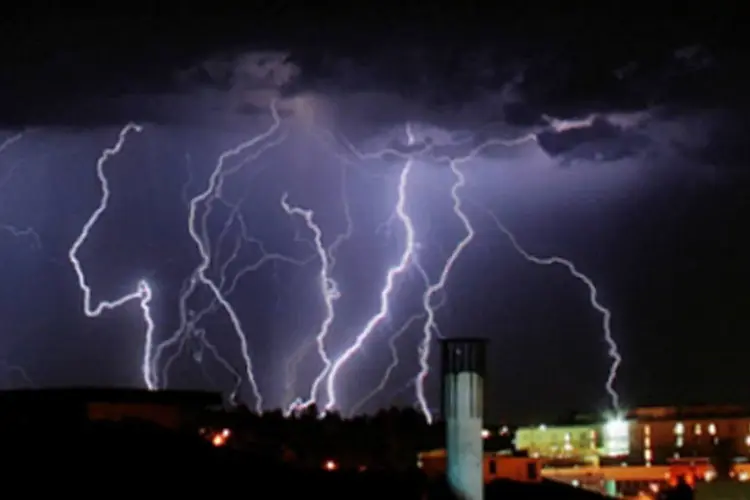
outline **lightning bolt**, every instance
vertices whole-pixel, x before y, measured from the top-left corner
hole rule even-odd
[[[498,218],[494,213],[488,211],[489,216],[493,219],[497,227],[508,239],[515,250],[527,261],[539,265],[547,266],[556,265],[563,266],[574,277],[582,282],[589,289],[589,299],[592,307],[602,315],[602,321],[603,337],[609,348],[608,355],[612,359],[605,385],[605,389],[609,396],[613,408],[619,415],[620,407],[620,397],[614,386],[618,370],[622,360],[618,347],[611,330],[611,311],[600,303],[598,296],[598,290],[593,281],[576,267],[570,260],[557,256],[541,258],[531,254],[522,247],[515,236]]]
[[[7,224],[0,224],[0,229],[9,233],[13,236],[17,238],[21,238],[26,237],[32,240],[32,247],[37,249],[41,249],[41,240],[38,233],[32,228],[23,228],[23,229]]]
[[[242,383],[242,376],[235,369],[219,352],[215,345],[212,344],[206,337],[204,329],[197,329],[193,334],[194,337],[200,340],[201,344],[209,350],[213,355],[215,360],[228,372],[233,376],[235,382],[231,392],[229,400],[233,405],[236,404],[236,396],[238,393]],[[215,386],[216,385],[208,375],[204,368],[202,371],[204,376]],[[200,367],[203,368],[202,362]]]
[[[0,153],[1,153],[11,146],[17,142],[25,135],[21,132],[13,135],[0,142]]]
[[[37,249],[41,249],[41,240],[37,232],[32,228],[21,228],[8,224],[0,224],[0,230],[10,233],[13,237],[21,238],[26,237],[32,239],[32,246]],[[13,135],[0,142],[0,154],[22,139],[25,133],[21,132]],[[11,168],[9,173],[0,180],[0,187],[6,184],[13,172],[14,168]]]
[[[432,423],[432,415],[428,405],[424,391],[424,382],[429,373],[429,358],[433,332],[439,334],[435,318],[435,309],[432,303],[433,296],[444,289],[453,267],[461,254],[474,238],[475,232],[469,219],[463,210],[459,191],[465,184],[465,176],[458,166],[475,158],[485,150],[496,146],[509,147],[518,146],[528,142],[538,142],[538,134],[544,130],[544,127],[513,139],[491,138],[472,149],[468,155],[457,159],[442,157],[438,161],[447,160],[456,180],[451,189],[451,197],[453,201],[453,211],[466,229],[466,235],[458,244],[448,258],[437,282],[427,288],[423,296],[423,307],[426,314],[426,320],[424,324],[422,341],[419,348],[419,358],[420,370],[415,380],[415,390],[418,404],[428,423]],[[581,119],[559,119],[546,115],[542,115],[549,128],[558,133],[571,130],[591,127],[597,118],[603,119],[612,124],[625,128],[637,126],[644,117],[631,117],[623,115],[605,115],[595,113]],[[621,360],[617,351],[617,347],[609,333],[609,312],[605,316],[605,336],[610,347],[610,355],[614,361],[607,384],[607,390],[616,406],[619,409],[616,392],[612,390],[612,383]],[[593,291],[592,302],[600,312],[604,309],[595,300],[596,296]]]
[[[329,411],[336,406],[336,393],[335,388],[337,375],[341,369],[360,349],[370,335],[388,315],[390,311],[389,303],[396,279],[408,269],[415,252],[415,232],[412,221],[406,210],[406,203],[408,179],[414,163],[413,157],[409,156],[399,176],[398,191],[398,198],[396,206],[396,215],[403,225],[406,235],[406,241],[404,250],[397,264],[389,269],[386,276],[386,282],[380,294],[380,309],[366,324],[349,347],[338,357],[331,367],[327,382],[327,403],[324,410]],[[408,123],[406,129],[408,145],[413,145],[416,140]],[[381,157],[385,153],[381,152],[375,157]]]
[[[350,413],[352,417],[356,415],[358,411],[377,395],[385,389],[392,373],[397,367],[400,361],[397,348],[396,343],[411,327],[415,323],[423,319],[424,314],[420,313],[411,315],[407,320],[395,334],[391,336],[388,342],[388,346],[391,356],[391,361],[379,383],[373,390],[352,406]]]
[[[231,167],[222,170],[215,189],[208,199],[212,204],[208,204],[207,211],[211,209],[213,202],[218,201],[230,208],[230,213],[225,222],[209,259],[218,273],[218,288],[225,299],[232,295],[243,277],[272,262],[282,262],[301,267],[312,261],[314,256],[304,259],[296,259],[280,253],[267,251],[263,242],[250,236],[249,231],[241,210],[242,204],[250,194],[248,189],[236,203],[228,202],[223,196],[221,186],[226,177],[237,172],[244,166],[257,159],[268,150],[281,144],[287,136],[282,134],[277,138],[267,142],[255,152]],[[225,368],[231,367],[230,363],[218,353],[218,349],[208,341],[205,331],[195,327],[206,315],[214,313],[223,305],[214,295],[210,304],[197,312],[187,311],[187,301],[195,290],[197,284],[193,273],[185,282],[179,296],[180,325],[170,338],[160,344],[154,357],[157,363],[165,349],[178,342],[178,348],[174,354],[167,359],[161,372],[161,386],[168,386],[168,373],[174,361],[182,355],[187,344],[188,337],[187,332],[200,332],[199,339],[214,355],[218,362]],[[240,251],[244,243],[252,245],[257,249],[260,255],[257,260],[242,267],[230,278],[228,274],[228,268],[238,260]],[[230,255],[221,263],[219,257],[223,244],[236,223],[240,229]],[[207,227],[207,218],[202,216],[202,239],[206,244],[207,249],[211,248]],[[186,187],[192,177],[192,170],[188,169],[188,181],[183,188],[183,198],[190,208],[190,203],[186,194]],[[236,385],[228,397],[232,403],[236,402],[240,385]],[[228,370],[233,375],[237,374],[234,369]]]
[[[36,386],[23,367],[7,363],[5,360],[0,360],[0,371],[5,372],[6,378],[9,386],[14,384],[10,383],[11,375],[15,373],[19,375],[23,380],[28,388],[32,388]]]
[[[281,206],[288,215],[301,217],[314,236],[313,240],[321,265],[318,280],[325,307],[325,316],[316,337],[317,349],[319,355],[324,364],[324,368],[315,379],[312,385],[309,398],[296,408],[301,410],[315,403],[319,387],[331,368],[331,361],[326,351],[325,340],[335,319],[334,302],[340,298],[337,282],[330,275],[330,254],[323,244],[323,233],[320,227],[314,220],[314,211],[293,206],[288,203],[288,196],[285,192],[281,199]]]
[[[427,287],[423,295],[423,306],[426,316],[426,320],[423,327],[423,337],[419,347],[419,360],[420,370],[416,378],[415,389],[418,404],[428,423],[432,423],[433,417],[428,405],[424,391],[424,383],[429,371],[429,358],[433,332],[436,324],[435,315],[435,309],[431,303],[434,295],[445,288],[449,276],[456,262],[462,253],[472,240],[475,234],[472,224],[462,209],[462,203],[458,192],[465,184],[465,178],[463,173],[459,168],[460,164],[469,160],[472,156],[463,158],[450,161],[449,166],[454,175],[456,180],[451,189],[451,197],[453,201],[453,211],[464,226],[466,235],[457,245],[449,256],[436,282]]]
[[[286,365],[286,382],[285,387],[286,391],[284,401],[292,400],[287,406],[285,413],[287,417],[291,415],[306,402],[300,397],[294,397],[297,369],[299,364],[316,345],[316,338],[307,339],[288,357]]]
[[[89,236],[92,229],[102,215],[107,209],[111,193],[108,180],[105,174],[104,166],[109,159],[119,154],[123,147],[129,134],[133,132],[142,132],[142,126],[133,123],[129,123],[120,130],[115,146],[104,150],[98,159],[96,165],[96,170],[102,193],[98,206],[84,225],[79,235],[73,243],[68,252],[69,260],[77,276],[78,284],[83,294],[83,312],[90,318],[99,317],[103,312],[117,308],[133,300],[138,300],[146,326],[143,360],[141,368],[144,381],[147,387],[151,390],[155,389],[151,367],[151,358],[154,324],[150,309],[150,305],[152,298],[152,291],[148,283],[142,278],[138,283],[135,291],[111,301],[100,301],[96,306],[92,305],[92,290],[88,284],[80,261],[77,256],[80,249]]]
[[[375,388],[352,407],[350,414],[353,416],[366,404],[373,398],[384,390],[393,372],[400,363],[396,342],[410,329],[412,325],[418,321],[425,319],[425,312],[412,314],[402,326],[395,334],[391,336],[388,342],[388,346],[391,356],[391,361],[379,383]],[[428,275],[415,256],[413,263],[423,280],[425,287],[429,287],[430,284]],[[445,303],[445,293],[441,297],[441,301],[433,306],[432,309],[436,313]],[[412,380],[409,385],[413,384],[416,380]]]
[[[229,169],[225,167],[226,163],[249,149],[270,139],[281,128],[281,119],[278,113],[276,100],[269,105],[273,123],[263,132],[222,153],[219,157],[205,190],[194,197],[189,201],[188,230],[198,250],[201,261],[192,274],[179,299],[180,325],[175,333],[168,339],[159,345],[154,356],[154,364],[157,363],[165,348],[177,342],[184,333],[188,322],[187,301],[200,283],[211,291],[213,298],[227,314],[233,326],[233,330],[240,344],[240,349],[244,364],[244,374],[251,388],[255,401],[255,408],[258,413],[262,413],[263,399],[255,378],[247,338],[240,319],[220,288],[207,274],[212,262],[211,248],[207,232],[207,219],[214,200],[220,197],[224,180],[227,175],[238,171],[247,162],[242,162],[233,168]],[[270,142],[260,149],[253,159],[272,147],[279,144],[282,138],[274,142]],[[202,217],[198,222],[197,214],[199,205],[206,207]]]
[[[325,339],[335,318],[334,302],[340,298],[340,292],[337,283],[331,278],[337,263],[337,256],[339,248],[353,236],[354,226],[347,194],[347,168],[341,168],[341,198],[346,226],[344,232],[338,234],[332,244],[328,247],[327,251],[323,249],[322,231],[313,220],[314,215],[311,211],[309,220],[305,217],[306,211],[298,207],[294,208],[282,202],[283,209],[290,215],[296,214],[303,217],[308,228],[314,235],[313,247],[318,255],[321,262],[320,287],[326,310],[326,315],[318,333],[312,342],[302,344],[292,355],[287,365],[288,388],[292,389],[297,367],[313,345],[317,345],[317,350],[324,367],[314,381],[311,390],[310,397],[306,400],[299,398],[294,399],[287,408],[286,414],[290,416],[292,412],[304,410],[317,402],[318,389],[331,367],[331,361],[325,349]]]

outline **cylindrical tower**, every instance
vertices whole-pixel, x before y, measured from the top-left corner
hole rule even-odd
[[[482,429],[483,425],[483,386],[486,370],[485,349],[486,339],[470,338],[472,339],[447,339],[442,342],[443,415],[446,425],[447,479],[455,493],[463,500],[483,500],[484,494]]]

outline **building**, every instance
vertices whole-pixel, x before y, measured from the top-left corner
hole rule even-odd
[[[54,425],[65,426],[87,421],[109,421],[138,420],[147,421],[174,430],[197,429],[201,415],[208,409],[222,406],[221,395],[212,393],[191,391],[150,391],[134,389],[99,389],[77,388],[67,389],[17,390],[0,392],[0,424],[7,429],[19,425]]]
[[[599,455],[600,437],[601,431],[600,426],[584,425],[558,426],[550,426],[543,425],[536,427],[524,427],[517,429],[515,437],[515,448],[527,452],[530,457],[588,462],[595,462]]]
[[[649,463],[664,463],[669,460],[690,457],[707,457],[713,455],[714,446],[721,440],[729,442],[736,456],[750,456],[750,409],[739,406],[698,406],[685,408],[675,407],[655,407],[635,409],[628,414],[630,440],[629,461]]]
[[[729,441],[736,456],[750,457],[750,408],[735,406],[697,406],[693,407],[646,407],[633,409],[623,418],[584,425],[519,427],[516,432],[515,445],[517,449],[528,452],[530,456],[553,460],[569,460],[590,463],[602,461],[649,465],[654,464],[664,464],[676,459],[694,457],[710,457],[719,439]]]
[[[486,484],[498,479],[506,479],[520,482],[537,483],[542,480],[541,471],[541,464],[539,460],[525,456],[515,456],[506,454],[502,452],[495,452],[485,451],[483,458],[483,477]],[[419,453],[419,465],[428,477],[435,477],[446,473],[446,449],[437,449]]]

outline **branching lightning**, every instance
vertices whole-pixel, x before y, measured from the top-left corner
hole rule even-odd
[[[590,304],[602,315],[602,326],[604,339],[609,348],[608,355],[612,360],[605,386],[614,410],[619,414],[620,408],[620,397],[614,386],[618,370],[622,360],[617,344],[611,332],[611,311],[600,303],[598,296],[598,289],[590,278],[578,269],[570,260],[557,256],[541,258],[531,254],[522,247],[515,236],[498,218],[494,213],[488,211],[489,216],[493,219],[497,227],[508,239],[515,250],[526,260],[534,264],[547,266],[558,265],[565,267],[571,275],[585,284],[589,291]]]
[[[407,332],[414,323],[425,319],[425,312],[414,314],[408,318],[401,328],[394,333],[389,339],[388,346],[391,356],[391,361],[379,383],[374,389],[354,405],[351,410],[351,415],[354,415],[371,400],[385,389],[393,372],[400,363],[396,342]],[[415,256],[414,261],[414,266],[417,270],[422,278],[425,287],[429,287],[430,282],[427,274]],[[445,294],[443,294],[440,301],[432,306],[432,311],[437,312],[445,303]],[[413,384],[417,379],[410,381],[409,385]]]
[[[426,319],[423,330],[423,339],[419,349],[420,370],[415,381],[415,390],[419,406],[428,422],[433,421],[424,390],[424,383],[429,371],[429,355],[433,332],[438,333],[434,308],[431,303],[434,294],[444,289],[448,278],[455,263],[460,255],[471,242],[475,234],[474,230],[469,219],[463,210],[458,190],[465,185],[465,178],[458,166],[475,158],[486,149],[496,146],[510,147],[538,141],[538,135],[541,129],[513,139],[492,138],[475,147],[468,155],[458,159],[447,159],[456,179],[451,191],[454,212],[461,221],[466,231],[466,236],[459,243],[449,257],[440,275],[438,281],[428,287],[423,296],[423,305],[426,315]],[[621,360],[616,344],[611,336],[609,323],[611,314],[597,300],[596,290],[592,282],[578,271],[571,263],[559,258],[550,260],[538,259],[532,262],[548,264],[557,263],[566,265],[572,274],[586,283],[590,287],[592,305],[603,314],[605,338],[610,348],[609,354],[613,361],[607,382],[606,389],[611,398],[614,407],[619,410],[619,398],[612,386]],[[637,125],[642,118],[635,117],[592,114],[582,119],[565,120],[543,115],[548,127],[558,133],[570,130],[591,127],[597,117],[624,128]],[[529,260],[533,257],[524,252],[513,238],[513,243],[517,250]]]
[[[337,375],[341,369],[360,349],[370,335],[388,315],[390,310],[390,296],[397,278],[407,270],[413,258],[415,250],[415,231],[411,219],[406,211],[406,200],[409,175],[413,166],[414,160],[409,156],[399,176],[398,191],[398,198],[396,206],[396,213],[404,228],[406,234],[404,250],[398,263],[387,271],[386,283],[380,294],[380,309],[366,324],[354,341],[336,360],[331,367],[327,382],[327,402],[325,408],[328,412],[336,406],[337,400],[335,388]],[[410,127],[407,123],[406,131],[408,144],[413,145],[416,141]]]
[[[247,338],[238,315],[220,288],[207,274],[212,262],[211,247],[206,228],[208,215],[213,203],[221,194],[224,179],[228,173],[236,172],[241,166],[226,170],[225,163],[240,155],[247,150],[270,139],[281,128],[281,119],[278,113],[276,101],[272,101],[270,107],[273,122],[268,129],[231,149],[225,151],[221,154],[209,179],[206,189],[191,199],[189,204],[188,231],[198,250],[201,260],[191,276],[179,300],[180,324],[176,332],[168,339],[157,347],[153,362],[154,368],[165,348],[177,342],[184,333],[188,323],[187,302],[199,283],[208,288],[217,302],[228,315],[240,344],[240,349],[244,364],[244,372],[255,399],[255,410],[260,413],[263,407],[263,399],[255,379]],[[256,157],[280,142],[269,142],[259,149]],[[204,206],[205,211],[198,225],[197,213],[200,205]]]
[[[451,190],[451,195],[453,202],[453,211],[461,221],[466,231],[466,235],[458,244],[448,258],[436,282],[427,287],[423,295],[423,306],[426,316],[426,320],[423,327],[423,338],[419,348],[419,360],[420,368],[415,385],[415,391],[419,406],[428,423],[432,423],[432,415],[428,405],[424,391],[424,383],[429,371],[429,359],[432,336],[436,322],[435,317],[435,312],[432,301],[434,295],[445,288],[449,276],[456,262],[461,254],[473,239],[475,234],[472,224],[462,209],[462,204],[459,194],[459,189],[465,185],[465,178],[458,165],[468,160],[472,157],[467,157],[462,159],[452,160],[449,164],[451,169],[455,176],[456,180]]]
[[[80,233],[69,250],[68,256],[77,276],[79,287],[83,293],[83,308],[85,315],[91,318],[100,316],[103,312],[117,308],[133,300],[138,300],[141,307],[146,327],[143,359],[141,368],[144,381],[149,389],[155,389],[151,367],[151,358],[154,324],[150,309],[150,304],[152,297],[152,291],[148,283],[144,280],[139,281],[135,291],[111,301],[101,301],[96,306],[92,305],[92,290],[88,284],[80,261],[77,256],[80,249],[89,236],[92,229],[102,215],[107,209],[111,193],[108,180],[105,174],[104,168],[107,161],[120,153],[130,132],[142,132],[142,126],[130,123],[121,129],[116,143],[113,147],[105,149],[97,161],[96,167],[97,175],[102,192],[99,205],[84,225]]]
[[[268,251],[262,241],[251,236],[243,215],[240,210],[244,198],[235,203],[230,203],[218,196],[216,200],[224,203],[231,211],[217,240],[212,261],[218,273],[218,288],[227,300],[235,291],[244,276],[254,272],[271,262],[282,262],[300,267],[312,261],[314,256],[302,260],[293,258],[283,254]],[[179,297],[181,323],[175,334],[159,346],[161,352],[170,345],[179,342],[177,350],[165,362],[161,372],[160,382],[162,386],[169,386],[168,374],[171,366],[183,353],[190,338],[195,339],[211,351],[216,359],[236,380],[237,372],[226,359],[221,356],[215,346],[208,341],[205,330],[196,327],[205,317],[218,311],[221,305],[214,297],[210,303],[199,311],[187,311],[187,301],[194,283],[189,279],[184,282]],[[260,254],[257,260],[242,267],[229,277],[228,268],[237,261],[243,244],[253,245]],[[219,252],[225,239],[236,224],[240,229],[230,254],[223,262],[219,262]],[[242,380],[241,376],[229,395],[230,401],[236,402]],[[256,159],[260,154],[255,154],[250,159]],[[269,144],[275,144],[279,141],[274,141]],[[242,164],[248,163],[246,159]]]
[[[411,327],[415,323],[423,319],[424,315],[420,313],[411,315],[407,320],[388,340],[388,346],[391,356],[391,361],[386,370],[378,385],[369,393],[352,406],[350,413],[353,416],[371,400],[385,389],[393,371],[396,369],[400,361],[397,348],[396,343]]]
[[[331,276],[330,271],[331,265],[330,250],[326,249],[323,242],[323,233],[320,227],[314,220],[314,214],[312,210],[293,206],[288,203],[288,196],[285,192],[281,199],[281,206],[288,215],[301,217],[314,236],[313,241],[321,264],[318,279],[320,290],[325,306],[325,315],[316,337],[317,351],[324,364],[323,369],[313,382],[308,399],[299,404],[295,409],[303,409],[315,403],[319,387],[331,369],[331,361],[326,351],[325,340],[335,319],[335,313],[334,302],[340,298],[340,294],[337,283]]]
[[[129,134],[143,131],[140,125],[130,123],[121,129],[115,145],[103,151],[95,166],[101,189],[100,202],[69,249],[68,256],[83,296],[83,312],[92,319],[132,301],[138,301],[146,327],[141,371],[144,382],[150,390],[167,386],[170,367],[193,339],[208,350],[236,380],[229,399],[235,402],[245,379],[251,388],[257,413],[263,410],[264,400],[255,377],[247,334],[237,313],[229,299],[244,276],[271,262],[282,262],[302,266],[314,261],[320,264],[317,279],[324,307],[324,316],[313,339],[302,347],[315,345],[323,367],[311,384],[307,397],[297,399],[288,409],[288,413],[324,403],[325,412],[338,408],[337,384],[341,369],[363,349],[366,342],[391,314],[391,304],[403,276],[412,268],[418,270],[424,282],[420,312],[412,315],[388,340],[391,361],[378,385],[350,408],[354,414],[384,390],[399,363],[397,343],[418,321],[422,326],[418,352],[419,371],[412,381],[418,406],[429,424],[434,420],[425,393],[425,383],[430,371],[430,350],[435,336],[440,336],[436,314],[445,301],[444,291],[458,261],[475,237],[475,228],[464,210],[461,194],[467,183],[462,167],[490,147],[510,147],[537,141],[540,131],[564,132],[573,129],[590,127],[597,118],[624,127],[636,124],[627,117],[592,115],[580,120],[562,120],[544,115],[545,125],[532,132],[513,139],[491,138],[460,158],[439,156],[440,146],[417,144],[410,124],[406,126],[407,143],[364,154],[343,138],[338,142],[359,161],[382,160],[388,155],[405,161],[398,178],[397,202],[387,225],[398,222],[405,232],[404,247],[397,262],[387,270],[383,287],[379,294],[379,308],[338,356],[331,356],[328,338],[336,321],[336,302],[342,295],[333,275],[339,248],[352,237],[353,223],[345,191],[342,196],[347,229],[326,247],[326,238],[313,210],[291,204],[285,192],[279,203],[287,216],[300,218],[313,237],[310,243],[313,255],[303,260],[267,250],[261,241],[250,236],[241,208],[244,198],[231,203],[222,195],[226,179],[286,139],[275,100],[270,105],[272,123],[265,131],[220,154],[203,191],[190,198],[187,191],[193,171],[182,193],[188,211],[187,222],[188,232],[198,251],[200,261],[184,282],[179,295],[179,325],[171,336],[154,346],[154,327],[151,308],[153,292],[149,282],[140,278],[134,291],[113,300],[94,303],[90,286],[79,257],[80,250],[98,221],[108,208],[111,192],[105,169],[106,162],[121,153]],[[431,161],[448,165],[455,179],[450,190],[453,212],[466,232],[448,256],[438,276],[430,279],[417,258],[419,250],[415,228],[407,209],[409,184],[417,153],[426,156]],[[591,306],[601,314],[603,333],[612,361],[606,383],[606,390],[615,409],[619,410],[619,395],[613,386],[622,360],[611,332],[611,311],[601,304],[594,283],[571,262],[561,257],[537,257],[527,252],[491,211],[491,217],[519,254],[528,261],[540,265],[561,265],[589,288]],[[244,366],[240,371],[226,360],[209,340],[205,329],[198,326],[206,317],[217,312],[227,315],[238,341]],[[220,203],[231,210],[217,239],[211,241],[209,223],[215,206]],[[188,304],[201,286],[211,292],[210,303],[194,311]],[[261,256],[234,272],[245,244],[254,246]],[[30,238],[39,246],[39,237],[34,230],[0,224],[0,231]],[[24,134],[17,134],[0,142],[0,154],[22,138]],[[458,147],[465,153],[469,141],[441,146]],[[203,360],[203,348],[195,354],[198,364]],[[306,355],[305,351],[291,361],[296,365]],[[337,151],[337,156],[347,163],[351,160]],[[178,346],[169,357],[165,353],[173,346]],[[236,227],[240,233],[232,240]]]

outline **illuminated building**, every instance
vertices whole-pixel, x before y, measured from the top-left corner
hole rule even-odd
[[[530,456],[556,460],[568,459],[589,462],[606,460],[648,465],[666,463],[671,460],[693,457],[707,457],[712,455],[714,447],[720,439],[730,441],[735,455],[750,457],[750,409],[737,406],[702,406],[698,407],[645,407],[631,410],[623,419],[604,421],[589,425],[521,427],[516,431],[515,448],[528,452]]]
[[[729,441],[736,456],[750,456],[750,409],[739,406],[700,406],[698,407],[657,407],[639,408],[630,412],[628,417],[633,423],[633,433],[631,439],[631,459],[635,461],[639,456],[644,463],[663,463],[670,459],[690,457],[704,457],[712,455],[714,447],[720,439]]]
[[[567,459],[577,459],[583,461],[593,461],[598,455],[598,439],[600,432],[598,426],[583,425],[561,426],[550,426],[543,425],[535,427],[524,427],[517,429],[515,437],[515,448],[525,451],[532,457]]]

